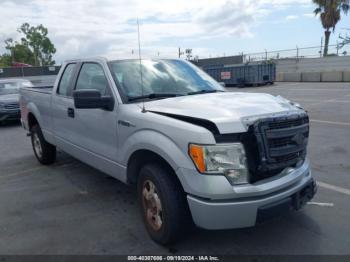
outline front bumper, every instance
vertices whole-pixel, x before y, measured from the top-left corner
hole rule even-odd
[[[299,210],[307,201],[313,198],[317,188],[314,180],[309,173],[309,176],[305,176],[295,184],[285,189],[264,196],[254,197],[250,197],[228,201],[229,200],[222,200],[216,201],[203,199],[188,195],[187,197],[193,220],[195,224],[199,227],[207,229],[226,229],[250,227],[254,226],[257,223],[265,220],[269,218],[277,216],[291,209]]]
[[[19,108],[18,110],[4,111],[0,111],[0,121],[9,120],[19,120],[21,116]]]

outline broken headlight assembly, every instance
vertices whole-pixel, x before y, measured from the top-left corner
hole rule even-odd
[[[231,144],[204,145],[190,144],[189,147],[189,154],[195,165],[198,171],[203,174],[210,175],[224,175],[229,181],[233,185],[244,184],[248,183],[248,178],[247,161],[245,151],[243,145],[240,143],[233,143]]]

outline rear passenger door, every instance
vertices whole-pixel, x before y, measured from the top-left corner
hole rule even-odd
[[[56,140],[56,144],[60,147],[64,149],[71,143],[74,141],[75,134],[70,127],[75,123],[74,118],[70,117],[69,113],[74,107],[74,102],[72,96],[73,83],[77,73],[78,65],[77,63],[70,63],[66,65],[66,66],[62,74],[57,87],[56,92],[52,97],[52,104],[51,108],[52,112],[53,130]]]
[[[102,109],[78,109],[74,108],[74,124],[69,127],[73,133],[73,142],[84,151],[92,155],[92,156],[111,160],[115,161],[117,153],[117,136],[116,105],[113,111],[109,111]],[[76,84],[73,90],[90,89],[95,89],[99,91],[102,96],[113,96],[110,87],[109,83],[102,67],[99,63],[85,62],[81,66],[77,76]]]

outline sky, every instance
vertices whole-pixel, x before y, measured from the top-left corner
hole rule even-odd
[[[114,58],[129,56],[136,56],[138,48],[137,35],[137,17],[140,22],[141,49],[143,55],[148,56],[177,57],[179,47],[183,49],[191,48],[194,56],[201,58],[229,55],[233,55],[267,51],[320,45],[323,30],[319,18],[314,16],[313,11],[316,7],[310,0],[157,0],[0,0],[0,54],[5,52],[3,41],[8,38],[20,39],[20,35],[16,30],[22,23],[27,22],[32,25],[42,24],[50,30],[48,35],[58,50],[54,57],[58,65],[67,59],[96,56],[104,56]],[[347,34],[346,28],[350,28],[350,15],[343,16],[331,38],[331,43],[336,43],[339,34]]]

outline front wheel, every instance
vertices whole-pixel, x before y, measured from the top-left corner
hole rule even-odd
[[[170,173],[171,171],[159,164],[148,164],[141,169],[138,181],[138,197],[145,225],[148,232],[152,239],[156,242],[164,245],[174,242],[184,235],[191,228],[192,223],[185,195],[179,183],[174,175]]]
[[[31,129],[31,140],[34,153],[39,162],[44,165],[48,165],[54,163],[56,159],[56,147],[46,141],[42,133],[41,129],[39,125],[34,125]]]

